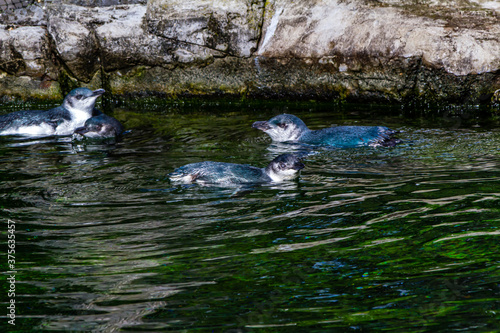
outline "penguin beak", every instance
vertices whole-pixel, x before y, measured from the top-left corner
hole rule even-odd
[[[92,96],[100,96],[104,94],[105,92],[105,90],[103,89],[98,89],[92,92]]]
[[[257,121],[253,123],[252,126],[254,128],[264,131],[270,130],[271,128],[268,123],[267,121]]]
[[[75,133],[83,135],[89,131],[86,127],[78,127],[80,128],[76,128],[74,132]]]

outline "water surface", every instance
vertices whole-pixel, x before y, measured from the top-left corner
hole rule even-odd
[[[489,332],[497,330],[500,319],[500,227],[500,127],[492,119],[460,116],[404,117],[402,112],[365,107],[307,104],[278,106],[210,103],[138,110],[116,109],[114,114],[130,131],[117,144],[74,143],[68,138],[29,139],[17,137],[0,137],[0,204],[2,208],[2,271],[7,278],[7,218],[16,222],[16,326],[9,325],[4,313],[0,326],[9,331],[88,331],[105,332],[128,331],[272,332],[387,331],[437,332],[462,331]],[[295,113],[314,129],[335,125],[383,125],[399,131],[404,143],[394,148],[313,149],[286,144],[273,144],[265,134],[250,127],[255,120],[266,120],[281,112]],[[306,153],[303,172],[297,181],[246,188],[224,188],[194,185],[172,186],[165,175],[182,165],[207,160],[250,164],[262,167],[282,152]],[[8,285],[4,285],[1,297],[4,308],[9,304]]]

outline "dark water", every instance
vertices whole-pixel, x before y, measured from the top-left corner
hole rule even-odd
[[[9,283],[2,283],[1,331],[56,331],[113,332],[117,331],[284,332],[376,331],[417,332],[494,332],[500,327],[500,166],[500,126],[491,120],[464,116],[404,117],[397,112],[349,108],[296,106],[238,106],[212,104],[139,111],[116,109],[115,114],[131,132],[115,145],[72,144],[68,138],[25,139],[12,137],[0,137],[0,203],[2,210],[2,270],[4,282],[11,274],[7,262],[8,219],[15,221],[15,297],[9,297]],[[404,143],[394,148],[321,149],[310,151],[298,181],[247,189],[170,185],[165,175],[180,165],[205,160],[223,161],[264,166],[281,152],[301,150],[291,145],[273,145],[264,134],[250,127],[253,121],[264,120],[284,111],[298,115],[313,129],[335,124],[384,125],[400,131]],[[15,326],[9,324],[6,316],[11,299],[15,300]]]

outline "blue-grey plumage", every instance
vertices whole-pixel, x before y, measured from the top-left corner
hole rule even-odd
[[[16,135],[37,136],[60,135],[68,135],[73,133],[75,129],[84,125],[85,121],[94,115],[102,114],[101,112],[95,109],[94,106],[97,98],[105,92],[102,88],[94,91],[86,88],[78,88],[71,91],[65,98],[61,106],[47,110],[31,110],[19,111],[0,116],[0,135]]]
[[[268,121],[258,121],[253,123],[252,127],[256,128],[263,131],[271,137],[273,141],[282,142],[296,142],[313,145],[324,146],[330,146],[342,148],[346,148],[364,146],[394,146],[402,141],[392,136],[397,132],[383,126],[340,126],[317,130],[310,130],[302,120],[294,115],[287,114],[283,114],[272,118]]]
[[[74,130],[73,138],[78,140],[85,138],[96,139],[115,138],[119,136],[123,133],[124,129],[122,125],[118,120],[113,117],[109,116],[105,114],[101,114],[90,118],[85,122],[84,126],[78,128]]]
[[[260,168],[248,165],[208,161],[189,164],[178,168],[168,176],[172,182],[190,183],[195,182],[210,184],[254,184],[276,182],[280,182],[296,178],[304,165],[297,156],[290,154],[283,154],[272,160],[266,168]]]

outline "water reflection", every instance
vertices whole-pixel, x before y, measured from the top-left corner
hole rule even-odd
[[[403,144],[392,148],[327,149],[272,143],[250,127],[252,121],[269,117],[268,111],[238,109],[221,112],[189,112],[182,114],[117,110],[116,115],[131,132],[114,144],[74,144],[66,138],[31,139],[8,137],[0,138],[2,216],[16,221],[18,283],[16,300],[23,312],[16,327],[22,330],[111,331],[125,330],[148,331],[171,330],[242,331],[255,329],[325,331],[394,329],[402,331],[495,330],[497,322],[495,297],[500,296],[497,252],[499,216],[499,132],[472,128],[452,129],[398,118],[362,118],[361,114],[340,117],[338,113],[291,110],[313,126],[335,124],[378,124],[402,130]],[[249,187],[225,188],[195,185],[173,186],[165,176],[180,165],[205,160],[264,165],[283,152],[303,153],[306,167],[297,181]]]

